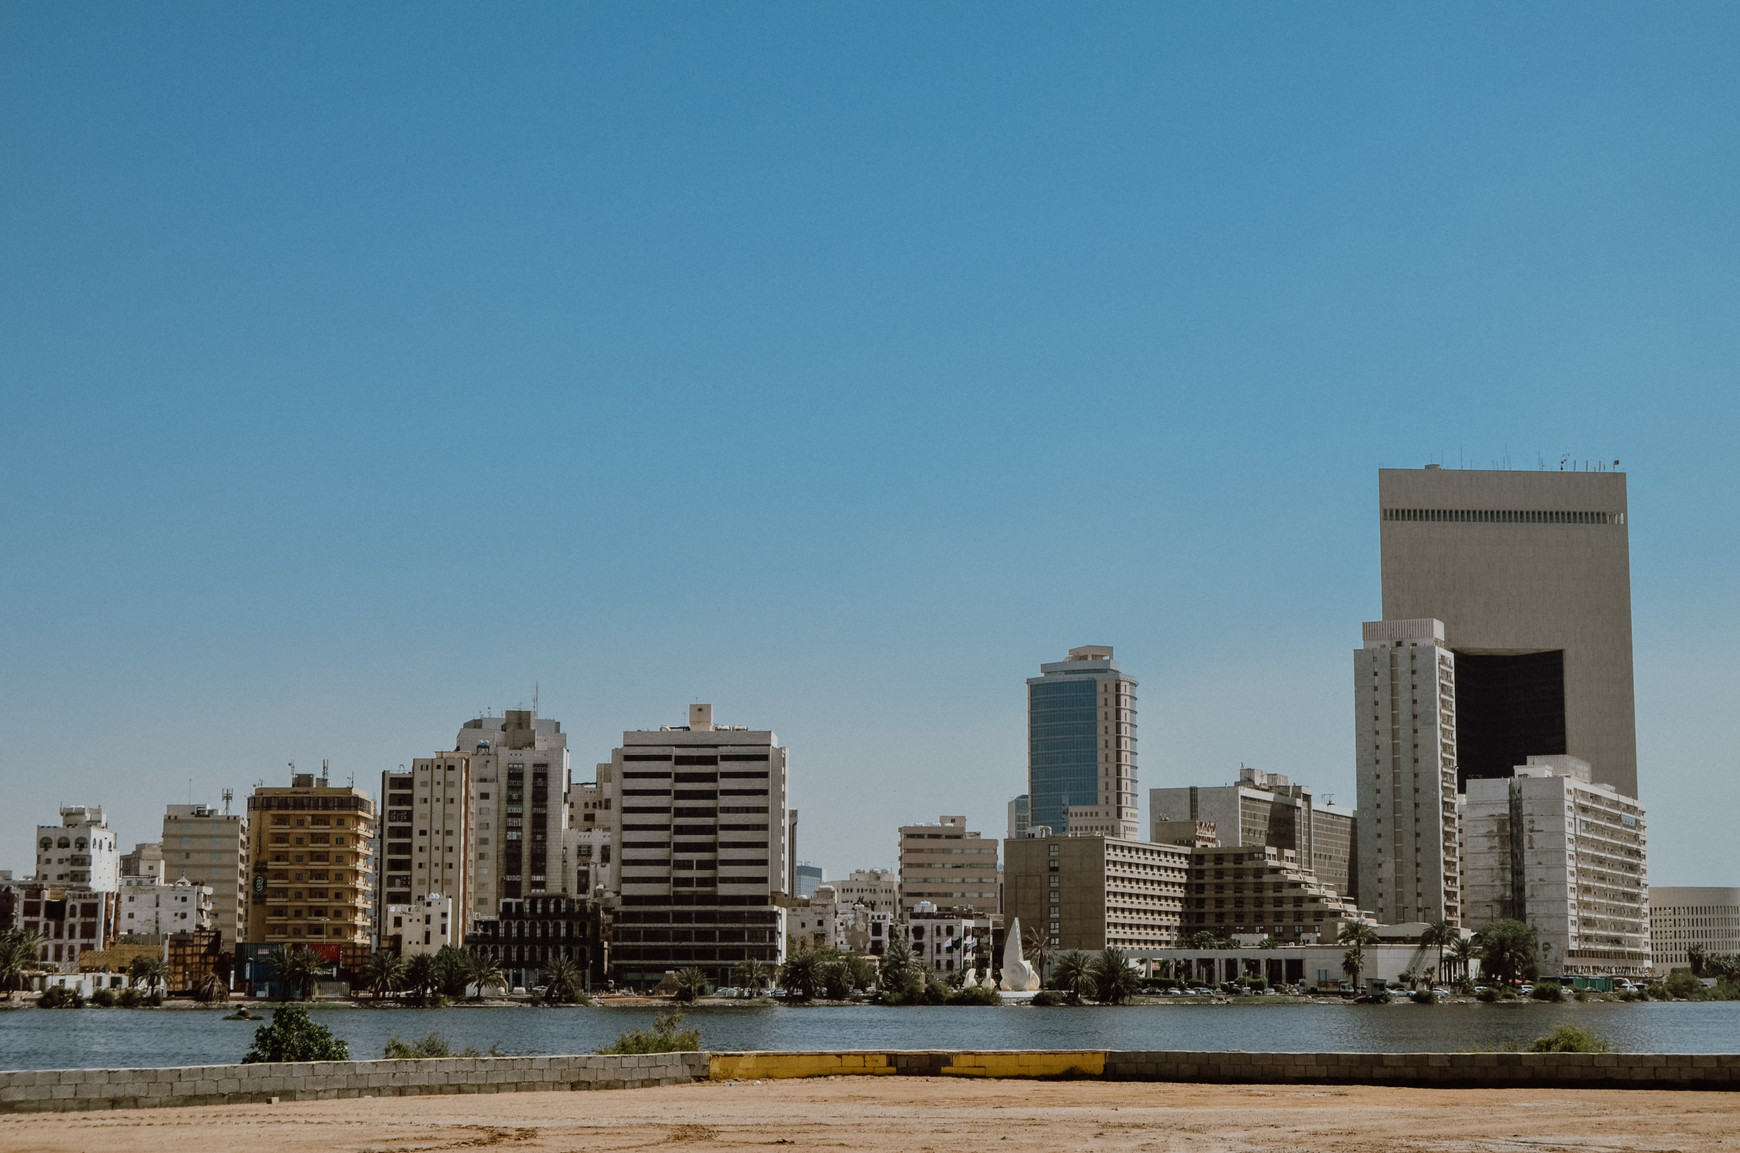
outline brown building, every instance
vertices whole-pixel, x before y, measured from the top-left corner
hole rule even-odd
[[[1099,836],[1058,836],[1005,841],[1005,923],[1020,919],[1024,933],[1036,929],[1048,937],[1053,948],[1092,950],[1113,946],[1131,951],[1172,947],[1178,938],[1191,859],[1190,848]]]
[[[291,787],[258,787],[248,800],[251,875],[247,940],[250,944],[369,944],[371,923],[372,844],[375,828],[375,805],[366,793],[354,788],[332,786],[324,775],[293,774]]]
[[[1224,937],[1240,934],[1273,937],[1286,944],[1336,940],[1345,921],[1371,921],[1350,902],[1300,867],[1292,854],[1268,846],[1214,847],[1191,849],[1189,886],[1182,917],[1184,938],[1202,930]]]
[[[944,816],[937,825],[900,826],[900,904],[903,917],[910,918],[922,902],[928,902],[937,912],[962,911],[992,915],[1000,910],[997,839],[983,837],[977,832],[967,830],[965,816]]]
[[[37,955],[39,961],[63,973],[75,973],[81,953],[105,949],[116,937],[117,894],[84,888],[26,882],[0,883],[0,929],[22,929],[36,934],[40,940]]]

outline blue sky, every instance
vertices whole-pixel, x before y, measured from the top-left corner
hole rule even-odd
[[[1731,883],[1736,767],[1737,370],[1740,360],[1740,91],[1733,6],[885,6],[181,7],[10,5],[0,13],[0,519],[8,554],[0,611],[0,867],[30,870],[29,829],[63,803],[106,804],[125,842],[155,838],[161,806],[329,760],[360,781],[449,744],[468,715],[540,698],[570,733],[579,778],[630,729],[680,722],[689,701],[714,701],[721,722],[774,728],[792,748],[801,855],[835,871],[895,861],[894,826],[960,812],[991,834],[1024,781],[1024,678],[1074,644],[1109,643],[1141,684],[1141,786],[1222,782],[1250,763],[1352,799],[1351,649],[1378,608],[1376,467],[1619,458],[1630,475],[1640,770],[1657,883]]]

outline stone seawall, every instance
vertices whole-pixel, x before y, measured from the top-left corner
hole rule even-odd
[[[68,1111],[394,1096],[631,1088],[712,1080],[746,1080],[834,1076],[923,1076],[1264,1084],[1359,1084],[1446,1088],[1564,1088],[1740,1091],[1740,1054],[1362,1053],[1276,1053],[1082,1050],[1012,1051],[851,1051],[678,1053],[634,1056],[594,1055],[293,1063],[106,1070],[96,1069],[0,1072],[0,1112]]]
[[[691,1082],[709,1077],[707,1054],[692,1052],[633,1056],[595,1055],[242,1064],[167,1068],[93,1069],[0,1072],[0,1112],[68,1111],[336,1099],[343,1098],[628,1088]]]

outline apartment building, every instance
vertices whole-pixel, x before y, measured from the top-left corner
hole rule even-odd
[[[223,811],[207,804],[167,805],[163,819],[161,848],[165,878],[172,881],[184,876],[197,885],[211,888],[210,928],[219,933],[224,947],[233,948],[246,935],[250,866],[248,833],[246,816],[228,812],[230,791],[225,789]]]
[[[184,877],[165,883],[153,877],[122,877],[118,897],[118,934],[161,936],[173,933],[210,930],[213,911],[213,891],[212,886],[191,881]]]
[[[441,948],[458,943],[463,938],[455,929],[455,903],[452,898],[438,893],[431,893],[412,903],[389,906],[380,939],[383,948],[395,944],[401,956],[407,957],[438,953]]]
[[[377,907],[383,910],[405,909],[432,893],[443,894],[461,918],[481,915],[469,899],[472,859],[490,851],[489,834],[474,830],[473,808],[495,806],[495,800],[481,795],[491,790],[472,787],[470,753],[448,752],[413,760],[411,768],[385,771],[382,775],[381,852]],[[384,941],[390,934],[384,916],[377,933]],[[385,914],[402,920],[404,912]]]
[[[1196,786],[1150,789],[1151,841],[1162,842],[1182,834],[1172,821],[1210,821],[1221,846],[1266,846],[1294,854],[1299,866],[1315,874],[1318,881],[1357,904],[1358,898],[1357,816],[1354,810],[1317,798],[1311,787],[1291,782],[1287,776],[1240,765],[1238,783],[1219,786]]]
[[[1071,649],[1064,661],[1041,664],[1041,676],[1028,679],[1029,757],[1028,822],[1061,834],[1099,834],[1132,841],[1140,834],[1136,790],[1136,680],[1123,674],[1110,646],[1084,646]]]
[[[997,840],[966,829],[966,817],[943,815],[936,825],[900,826],[900,906],[902,919],[909,919],[921,903],[928,902],[936,911],[969,911],[975,913],[998,913],[1001,907]]]
[[[88,806],[69,806],[60,808],[60,824],[36,826],[36,881],[112,893],[117,890],[120,873],[120,857],[116,835],[108,828],[103,808]]]
[[[146,877],[162,881],[166,875],[161,842],[149,842],[136,844],[133,850],[120,856],[120,877]]]
[[[1094,835],[1030,837],[1005,841],[1006,924],[1019,920],[1024,930],[1044,933],[1054,948],[1092,950],[1113,946],[1132,951],[1170,948],[1178,940],[1191,855],[1189,848]]]
[[[1262,845],[1196,847],[1190,850],[1188,890],[1181,919],[1183,938],[1205,930],[1221,938],[1240,936],[1272,937],[1279,943],[1291,945],[1337,941],[1344,923],[1373,923],[1354,903],[1320,881],[1313,872],[1301,866],[1295,852]]]
[[[1358,797],[1357,858],[1359,903],[1385,924],[1447,920],[1460,926],[1463,908],[1457,799],[1457,658],[1447,646],[1443,622],[1434,619],[1369,621],[1362,628],[1363,647],[1354,654],[1357,793]]]
[[[900,909],[900,883],[897,874],[888,869],[852,870],[847,878],[827,882],[835,892],[837,901],[844,906],[861,905],[870,911],[894,914]]]
[[[253,945],[293,944],[368,945],[374,923],[372,854],[376,830],[376,807],[365,791],[332,785],[323,771],[321,777],[293,771],[289,787],[258,786],[247,801],[251,871],[246,942]]]
[[[1665,978],[1673,969],[1690,967],[1690,950],[1697,946],[1707,955],[1740,956],[1740,888],[1722,887],[1680,887],[1656,886],[1649,890],[1650,935],[1654,977]]]
[[[38,962],[60,973],[76,973],[81,954],[106,949],[117,934],[117,892],[29,881],[0,881],[0,929],[22,929],[39,937]]]
[[[1575,756],[1532,756],[1507,779],[1470,779],[1466,796],[1468,904],[1474,928],[1502,918],[1525,921],[1536,933],[1542,975],[1649,977],[1653,970],[1645,813],[1639,802],[1593,780],[1591,766]]]
[[[471,844],[466,878],[468,895],[452,890],[456,900],[463,900],[468,918],[497,916],[499,901],[543,893],[567,893],[574,883],[564,858],[571,773],[566,737],[557,721],[521,709],[469,720],[459,729],[454,751],[469,756]]]
[[[703,969],[715,983],[730,983],[732,968],[749,958],[775,964],[784,958],[785,918],[780,902],[791,893],[787,842],[788,753],[772,731],[715,726],[711,704],[690,705],[688,725],[625,733],[608,766],[600,766],[600,787],[618,802],[609,811],[620,894],[615,919],[612,960],[619,980],[641,988],[657,983],[667,971],[691,966]]]

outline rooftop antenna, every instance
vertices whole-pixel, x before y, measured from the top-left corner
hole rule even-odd
[[[221,796],[224,808],[224,815],[230,815],[231,803],[233,799],[234,790],[227,787],[221,790]]]

